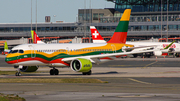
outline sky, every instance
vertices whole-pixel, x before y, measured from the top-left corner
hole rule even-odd
[[[78,13],[78,9],[84,9],[86,3],[86,9],[93,8],[91,9],[95,9],[114,8],[115,3],[109,2],[105,1],[107,0],[37,0],[37,22],[45,22],[45,16],[51,16],[51,22],[57,21],[70,22],[76,22],[76,18]],[[31,0],[2,0],[0,4],[0,13],[1,11],[0,18],[0,23],[30,23],[31,21]],[[36,22],[36,0],[32,0],[32,22]],[[91,1],[91,6],[90,5],[90,1]],[[55,18],[54,16],[55,14]]]

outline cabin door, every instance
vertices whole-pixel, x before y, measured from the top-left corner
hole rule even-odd
[[[66,51],[69,56],[70,51],[69,48],[70,47],[66,47]]]
[[[29,47],[31,51],[31,58],[35,58],[36,57],[36,53],[33,46],[31,45],[29,45]]]
[[[113,53],[116,53],[116,48],[114,44],[111,45]]]

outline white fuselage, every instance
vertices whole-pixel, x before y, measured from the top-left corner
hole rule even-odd
[[[147,46],[151,46],[149,48],[153,47],[155,51],[156,50],[160,50],[165,53],[166,51],[168,54],[168,50],[161,50],[163,49],[170,44],[172,43],[168,42],[126,42],[126,44],[130,44],[135,46],[133,47],[140,47]],[[172,52],[176,53],[180,52],[180,44],[178,43],[174,43],[168,48],[172,48],[175,50]],[[140,49],[134,49],[137,50],[148,49],[148,47]]]

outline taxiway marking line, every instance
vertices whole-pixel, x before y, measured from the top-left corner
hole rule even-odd
[[[151,83],[140,81],[132,78],[128,78],[129,80],[140,83],[145,84],[151,84]]]
[[[145,66],[141,68],[146,68],[146,67],[156,63],[159,61],[154,61],[156,62],[153,62],[149,64],[148,64]]]

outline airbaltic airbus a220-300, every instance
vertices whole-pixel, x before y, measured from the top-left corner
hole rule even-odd
[[[122,51],[122,47],[133,47],[133,45],[129,45],[125,44],[126,39],[127,35],[128,26],[130,17],[131,9],[126,9],[115,31],[111,40],[106,43],[89,43],[71,44],[73,43],[67,44],[25,44],[17,46],[13,48],[12,49],[6,57],[5,60],[8,64],[12,64],[19,71],[14,75],[19,76],[20,74],[21,76],[20,71],[25,72],[33,72],[37,70],[38,66],[42,66],[43,65],[48,66],[52,68],[50,71],[50,75],[58,75],[59,73],[58,69],[54,68],[56,67],[61,67],[66,66],[71,67],[72,70],[78,72],[82,72],[83,75],[91,75],[92,62],[93,63],[97,63],[98,59],[108,57],[113,57],[121,55],[133,54],[137,53],[141,53],[144,51],[140,52],[126,52]]]

